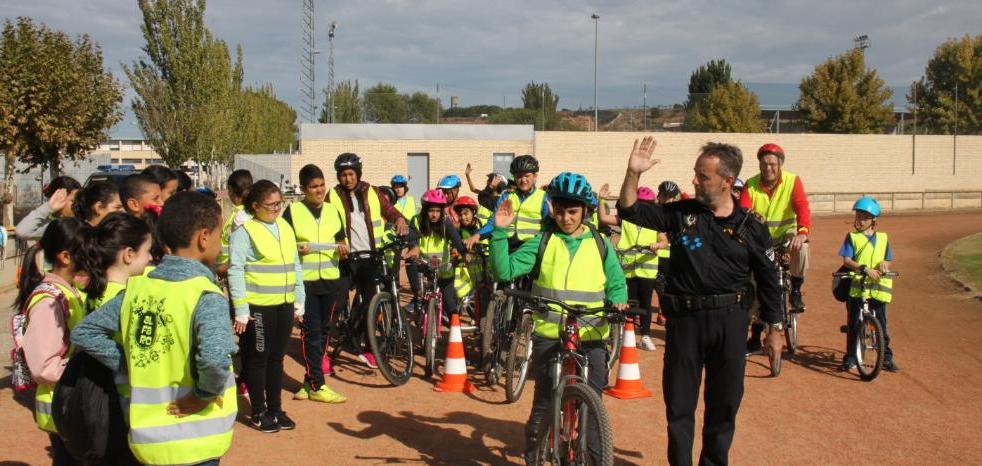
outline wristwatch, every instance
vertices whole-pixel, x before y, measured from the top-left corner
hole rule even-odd
[[[770,328],[779,331],[783,331],[784,329],[784,323],[782,322],[778,322],[776,323],[770,323],[768,324]]]

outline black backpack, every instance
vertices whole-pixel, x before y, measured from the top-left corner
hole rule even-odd
[[[56,428],[68,451],[73,457],[87,464],[135,464],[127,440],[128,429],[114,380],[114,373],[86,352],[78,352],[70,358],[53,394],[52,414]]]
[[[843,277],[833,276],[832,283],[832,292],[835,299],[840,302],[846,302],[849,297],[849,293],[852,283],[852,278],[848,277]],[[851,271],[847,267],[843,265],[835,273],[845,273]]]

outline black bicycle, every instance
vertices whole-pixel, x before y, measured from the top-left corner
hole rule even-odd
[[[534,311],[545,312],[556,311],[548,305],[558,306],[565,317],[563,324],[559,326],[562,350],[549,361],[551,373],[557,376],[553,382],[551,401],[547,422],[543,423],[538,434],[534,460],[529,464],[570,465],[613,465],[613,433],[605,407],[599,394],[588,385],[589,367],[587,357],[580,351],[579,328],[581,318],[590,315],[603,314],[609,321],[625,323],[627,314],[608,306],[589,308],[579,305],[569,305],[563,302],[535,295],[528,292],[509,289],[500,292],[508,296],[518,298]],[[633,313],[640,314],[641,310],[634,308]]]
[[[884,330],[879,320],[869,305],[869,300],[864,298],[862,302],[861,312],[855,325],[852,329],[847,325],[840,327],[840,331],[844,333],[855,332],[854,339],[855,344],[851,350],[856,361],[860,378],[865,381],[872,381],[878,376],[882,369],[885,356],[885,343]],[[860,278],[847,272],[845,273],[833,273],[833,277],[858,280],[862,296],[872,283],[870,277],[864,275]],[[883,272],[880,277],[887,278],[895,278],[900,276],[898,272]]]
[[[403,237],[394,237],[389,244],[372,251],[360,251],[352,253],[350,259],[358,261],[372,261],[379,272],[375,277],[375,293],[368,303],[365,319],[365,336],[382,374],[390,383],[396,386],[405,384],[412,374],[414,360],[412,334],[410,323],[405,311],[398,303],[398,289],[399,252],[407,246],[407,239]],[[344,309],[340,317],[341,321],[338,326],[339,342],[334,347],[332,355],[336,357],[342,348],[361,348],[355,323],[351,321],[351,311]],[[390,250],[395,252],[395,264],[390,268],[384,254]],[[353,307],[364,303],[364,297],[357,295]]]

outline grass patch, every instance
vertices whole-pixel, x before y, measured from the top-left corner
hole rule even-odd
[[[963,281],[970,285],[976,290],[982,290],[982,233],[978,233],[958,240],[949,245],[945,259],[947,263],[949,271]]]

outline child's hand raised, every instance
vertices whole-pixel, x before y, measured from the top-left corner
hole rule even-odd
[[[511,224],[515,218],[515,214],[512,208],[511,199],[507,199],[501,203],[495,213],[495,225],[503,227]]]

